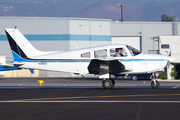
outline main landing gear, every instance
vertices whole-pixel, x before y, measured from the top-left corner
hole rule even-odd
[[[116,82],[112,79],[110,78],[105,78],[102,82],[102,84],[105,90],[106,89],[110,89],[114,87],[115,83]]]
[[[151,87],[154,89],[158,89],[160,85],[160,84],[155,78],[154,72],[151,78],[152,80],[151,85]],[[152,77],[153,77],[154,78],[152,78]]]

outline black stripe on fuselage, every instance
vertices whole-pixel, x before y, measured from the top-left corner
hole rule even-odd
[[[5,29],[5,32],[7,36],[12,52],[13,51],[17,54],[23,58],[27,58],[27,57],[20,47],[18,45],[14,40]]]

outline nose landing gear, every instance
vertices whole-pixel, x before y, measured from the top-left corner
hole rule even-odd
[[[151,87],[154,89],[158,89],[160,85],[160,84],[155,78],[154,72],[151,77],[152,81],[151,83]],[[152,77],[153,77],[153,78],[152,79]]]

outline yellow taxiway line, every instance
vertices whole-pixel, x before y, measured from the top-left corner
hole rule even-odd
[[[70,97],[65,97],[51,98],[42,98],[28,99],[13,100],[7,100],[10,101],[33,101],[48,100],[66,100],[79,99],[83,99],[98,98],[115,98],[122,97],[120,98],[127,97],[144,97],[159,96],[180,96],[180,94],[149,94],[145,95],[121,95],[107,96],[84,96]]]
[[[171,87],[174,89],[178,88],[180,86],[174,86],[176,87]]]

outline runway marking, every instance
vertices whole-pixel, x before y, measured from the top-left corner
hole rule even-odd
[[[0,101],[0,103],[180,103],[180,101]]]
[[[171,87],[174,89],[178,88],[180,86],[174,86],[176,87]]]
[[[13,100],[6,100],[9,101],[35,101],[50,100],[64,100],[67,99],[65,100],[76,99],[83,99],[98,98],[115,98],[116,96],[116,98],[120,97],[124,98],[122,97],[147,97],[158,96],[156,97],[161,96],[180,96],[180,94],[150,94],[146,95],[122,95],[108,96],[81,96],[77,97],[79,96],[75,97],[65,97],[51,98],[42,98],[28,99]]]

